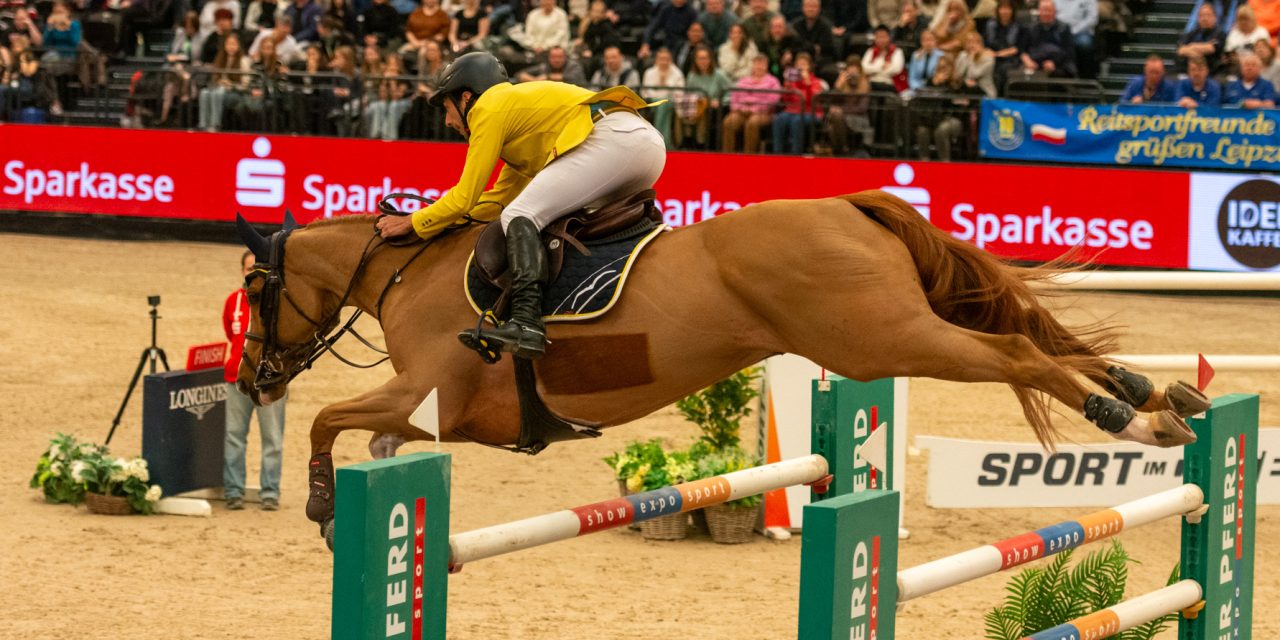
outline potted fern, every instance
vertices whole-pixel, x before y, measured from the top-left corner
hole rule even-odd
[[[1113,606],[1123,599],[1127,578],[1128,565],[1135,562],[1126,552],[1118,540],[1112,540],[1110,545],[1088,554],[1073,567],[1068,568],[1074,550],[1060,552],[1046,567],[1022,571],[1014,576],[1006,587],[1007,594],[1003,604],[985,614],[985,637],[989,640],[1016,640],[1094,612]],[[1113,636],[1120,640],[1152,640],[1176,619],[1177,613],[1173,613]],[[1179,580],[1176,566],[1169,580],[1169,585]]]
[[[758,460],[745,452],[741,445],[740,422],[751,414],[751,401],[760,395],[756,383],[760,376],[758,367],[751,367],[738,372],[719,382],[677,402],[677,409],[685,418],[698,425],[702,435],[689,450],[689,458],[693,466],[692,481],[740,470],[758,464]],[[761,496],[752,496],[702,509],[713,541],[726,544],[741,543],[750,540],[763,502]]]

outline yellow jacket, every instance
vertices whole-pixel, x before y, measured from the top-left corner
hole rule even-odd
[[[608,101],[636,111],[649,105],[626,86],[614,87],[597,93],[569,84],[547,81],[513,84],[503,83],[486,90],[475,102],[467,116],[470,133],[469,147],[463,172],[458,184],[433,204],[412,214],[413,226],[418,235],[425,238],[431,237],[467,213],[480,220],[495,220],[501,212],[546,165],[582,143],[592,131],[594,124],[589,105]],[[484,188],[500,158],[505,164],[493,188],[486,192]]]

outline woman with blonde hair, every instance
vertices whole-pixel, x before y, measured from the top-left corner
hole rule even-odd
[[[981,35],[974,31],[967,35],[964,43],[965,47],[956,59],[956,74],[963,84],[962,90],[970,92],[981,93],[990,98],[996,97],[997,89],[994,80],[995,57],[993,52],[987,48]]]
[[[1258,40],[1270,40],[1270,34],[1262,27],[1258,25],[1255,15],[1252,9],[1247,4],[1242,6],[1237,10],[1235,23],[1227,35],[1224,47],[1224,53],[1235,56],[1250,50]]]
[[[945,14],[933,29],[937,42],[937,47],[947,53],[955,53],[964,48],[966,39],[970,33],[976,33],[974,22],[964,0],[949,0],[945,9]]]

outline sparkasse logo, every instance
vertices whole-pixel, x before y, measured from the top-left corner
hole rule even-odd
[[[1218,210],[1217,229],[1222,248],[1234,259],[1242,265],[1256,269],[1270,269],[1280,264],[1280,184],[1267,179],[1252,179],[1235,186],[1224,198]]]

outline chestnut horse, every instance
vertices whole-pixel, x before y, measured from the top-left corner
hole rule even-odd
[[[1034,283],[1055,273],[1052,269],[1015,267],[932,226],[907,203],[879,190],[836,198],[766,202],[659,236],[638,260],[615,307],[600,320],[549,325],[549,351],[536,365],[541,394],[555,413],[608,426],[631,422],[773,354],[796,353],[842,376],[860,380],[906,376],[969,382],[1002,382],[1011,385],[1037,438],[1048,447],[1060,436],[1048,416],[1052,397],[1118,438],[1167,448],[1195,440],[1182,418],[1207,408],[1205,398],[1183,383],[1156,391],[1145,378],[1122,370],[1103,358],[1115,341],[1110,327],[1067,330],[1040,304]],[[432,388],[438,388],[441,439],[506,445],[515,442],[520,430],[519,410],[510,358],[489,366],[455,339],[459,330],[476,324],[478,318],[461,291],[464,267],[479,231],[478,225],[445,235],[429,244],[395,248],[376,237],[371,216],[353,216],[317,222],[268,240],[243,224],[240,232],[261,263],[248,284],[253,337],[246,345],[237,385],[262,405],[284,396],[287,381],[304,369],[345,306],[354,306],[379,319],[395,375],[381,387],[322,409],[313,422],[309,517],[325,526],[333,510],[331,449],[339,433],[353,428],[374,432],[369,448],[376,457],[392,455],[401,442],[430,438],[407,419]],[[1117,399],[1092,393],[1085,380],[1109,390]]]

